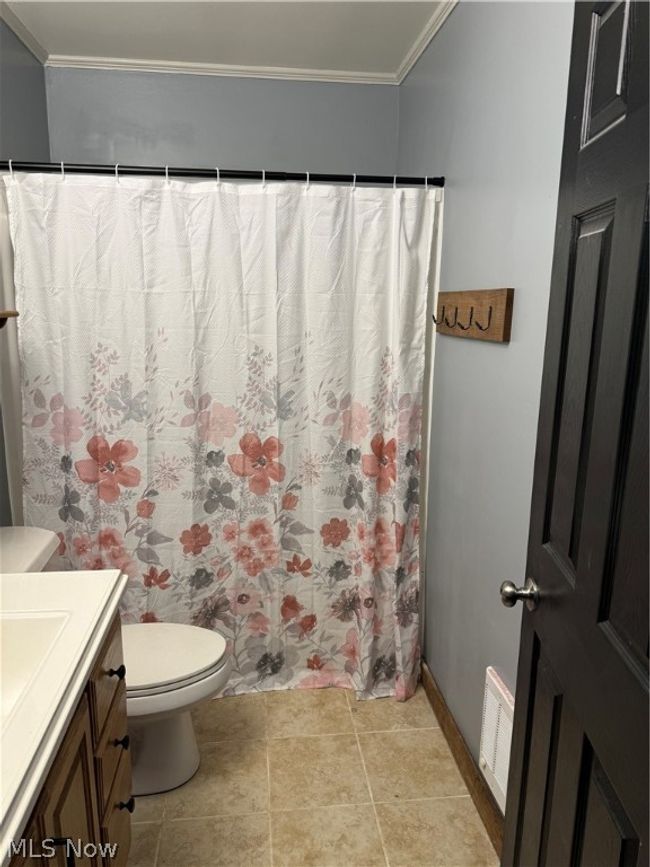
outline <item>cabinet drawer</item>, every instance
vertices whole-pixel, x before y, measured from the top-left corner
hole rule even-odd
[[[131,797],[131,766],[129,753],[123,751],[120,760],[116,777],[109,798],[102,823],[101,832],[102,842],[106,844],[117,844],[117,850],[112,859],[107,852],[104,863],[108,867],[123,867],[127,864],[131,835],[131,813],[127,805],[132,804]]]
[[[110,709],[120,684],[124,682],[125,674],[119,616],[113,624],[95,665],[90,679],[89,690],[93,731],[93,738],[95,746],[99,744]]]
[[[100,816],[104,813],[108,800],[111,788],[122,754],[130,748],[130,740],[128,734],[126,706],[126,688],[124,682],[120,682],[112,705],[98,746],[95,752],[95,764],[98,788]]]

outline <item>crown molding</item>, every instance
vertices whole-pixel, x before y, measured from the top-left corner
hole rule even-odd
[[[460,0],[442,0],[415,40],[396,72],[364,72],[352,70],[327,70],[303,68],[253,66],[191,62],[53,54],[49,54],[5,2],[0,2],[0,16],[42,64],[48,67],[114,70],[216,76],[289,80],[310,82],[400,85]]]
[[[0,17],[38,60],[44,65],[48,59],[48,53],[13,11],[9,7],[6,2],[0,2]]]
[[[399,83],[393,73],[366,73],[357,71],[308,69],[288,67],[238,66],[239,65],[135,59],[51,54],[44,63],[48,67],[81,68],[200,75],[235,77],[244,77],[319,82],[395,85]]]
[[[443,0],[438,6],[412,45],[410,50],[401,63],[394,77],[394,83],[399,85],[404,80],[429,44],[456,6],[460,0]]]

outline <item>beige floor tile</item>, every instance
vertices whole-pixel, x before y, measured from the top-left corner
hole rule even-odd
[[[377,804],[377,810],[385,847],[391,867],[467,867],[497,867],[499,860],[470,798],[464,797],[414,802],[407,804]]]
[[[135,799],[135,808],[132,817],[132,823],[157,821],[163,818],[164,814],[164,795],[150,795],[148,796],[137,796]]]
[[[272,813],[272,830],[273,864],[277,867],[376,867],[383,867],[385,861],[372,805],[359,806],[328,807]]]
[[[344,689],[325,688],[323,689],[282,691],[270,692],[266,694],[268,730],[268,737],[287,737],[307,735],[318,735],[353,732],[351,716]]]
[[[384,731],[434,727],[438,727],[438,722],[429,703],[424,690],[420,687],[412,698],[405,702],[399,702],[392,698],[383,698],[371,700],[357,701],[352,694],[350,700],[351,713],[354,726],[357,731]]]
[[[131,841],[128,860],[128,867],[155,867],[159,840],[161,829],[161,823],[156,822],[152,823],[134,823],[131,827]]]
[[[280,739],[269,739],[268,744],[272,810],[294,809],[308,807],[366,802],[370,800],[355,735],[334,735],[330,736]]]
[[[220,698],[202,703],[192,714],[198,743],[232,740],[262,739],[266,737],[266,717],[265,696],[261,692],[253,694]]]
[[[166,822],[163,827],[158,862],[158,867],[222,867],[265,867],[270,864],[270,839],[268,813],[253,815],[225,817],[196,820]]]
[[[359,738],[374,800],[391,802],[400,799],[424,798],[466,794],[466,789],[442,732],[438,729],[425,729],[382,733],[360,734]]]
[[[187,784],[165,794],[165,820],[260,812],[268,808],[268,773],[265,741],[232,741],[213,744],[204,744],[200,747],[201,755],[201,765],[196,775]]]

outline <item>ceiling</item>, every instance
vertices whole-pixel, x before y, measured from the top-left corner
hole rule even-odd
[[[153,71],[392,84],[399,84],[458,1],[430,2],[212,2],[23,2],[0,3],[0,14],[45,65],[149,70]]]

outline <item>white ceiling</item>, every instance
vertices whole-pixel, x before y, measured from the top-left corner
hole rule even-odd
[[[26,2],[0,3],[0,15],[47,65],[132,69],[338,81],[399,84],[458,0],[435,2],[227,2]]]

